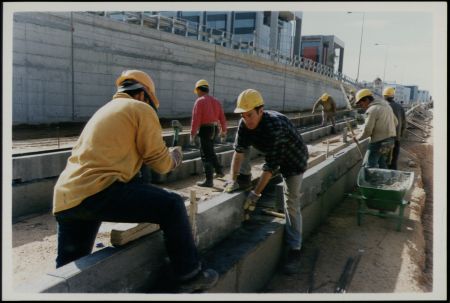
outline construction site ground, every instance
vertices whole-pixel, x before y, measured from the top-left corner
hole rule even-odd
[[[361,259],[347,291],[349,293],[423,293],[432,291],[433,255],[432,247],[433,235],[433,160],[432,153],[434,140],[430,136],[425,143],[410,141],[403,142],[399,162],[399,170],[415,171],[415,180],[411,194],[411,203],[406,209],[404,222],[400,233],[395,228],[395,219],[365,216],[361,227],[356,224],[357,201],[349,198],[342,201],[330,214],[323,224],[304,241],[298,274],[289,276],[277,271],[262,293],[333,293],[349,256],[355,257],[359,250],[363,250]],[[14,224],[12,233],[14,285],[38,278],[45,272],[53,270],[56,253],[56,222],[51,214],[44,214],[37,216],[30,216]],[[200,201],[222,192],[223,180],[215,180],[215,188],[205,189],[193,185],[203,177],[199,174],[187,179],[162,186],[179,191],[185,197],[189,196],[188,188],[194,186],[197,192],[197,197]],[[111,225],[103,223],[95,243],[94,251],[109,245]],[[258,159],[253,162],[253,174],[258,176],[262,160]],[[319,252],[314,271],[311,272],[312,257],[315,251]],[[322,139],[315,145],[320,145]]]

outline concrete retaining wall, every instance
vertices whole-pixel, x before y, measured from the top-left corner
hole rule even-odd
[[[310,109],[314,101],[325,91],[334,97],[339,108],[345,108],[345,100],[337,81],[313,72],[289,66],[227,48],[171,34],[86,13],[76,12],[21,12],[14,14],[13,37],[13,124],[30,124],[75,121],[87,121],[96,110],[110,100],[115,91],[114,82],[124,69],[140,69],[149,73],[154,80],[161,103],[159,112],[161,118],[189,117],[196,97],[193,93],[193,84],[202,77],[210,82],[211,93],[221,100],[226,112],[232,112],[238,94],[246,88],[259,89],[265,101],[267,109],[282,111],[298,111]]]
[[[243,213],[242,204],[246,196],[246,191],[217,196],[199,205],[197,220],[199,249],[211,260],[223,258],[227,256],[224,252],[232,253],[220,247],[231,247],[228,241],[235,243],[233,247],[241,252],[238,258],[229,258],[225,266],[219,269],[221,276],[220,283],[209,292],[255,292],[262,288],[274,269],[280,254],[282,234],[282,227],[279,222],[267,229],[267,225],[262,225],[259,230],[265,232],[259,241],[241,239],[237,243],[235,238],[226,238],[240,228]],[[144,288],[151,289],[157,279],[156,272],[163,266],[164,248],[160,231],[119,248],[109,247],[70,263],[46,275],[38,281],[19,286],[17,290],[21,292],[74,292],[141,292]],[[304,240],[322,222],[334,205],[343,199],[344,192],[351,190],[356,182],[356,175],[360,167],[361,159],[354,143],[343,150],[340,154],[330,158],[304,173],[302,189],[302,211]],[[364,150],[368,147],[368,139],[361,143]],[[247,234],[249,238],[257,232],[252,232]],[[109,273],[107,278],[103,278],[105,271]],[[244,282],[252,280],[250,284]],[[249,248],[248,243],[253,243]]]

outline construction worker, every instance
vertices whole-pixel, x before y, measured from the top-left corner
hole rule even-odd
[[[308,150],[296,128],[287,117],[276,111],[264,110],[264,101],[260,93],[253,89],[246,89],[237,97],[237,105],[234,112],[240,113],[241,117],[235,139],[230,175],[231,179],[226,183],[225,192],[231,192],[240,188],[248,188],[251,184],[250,147],[252,146],[265,154],[265,162],[263,166],[263,171],[255,188],[251,190],[244,204],[244,209],[254,210],[256,203],[261,196],[262,192],[274,174],[279,171],[283,177],[284,185],[285,212],[288,224],[285,226],[288,255],[284,268],[285,272],[289,274],[296,273],[302,245],[302,223],[300,199],[300,191],[304,172],[307,168]]]
[[[182,163],[182,153],[179,147],[167,148],[162,138],[162,130],[155,110],[159,105],[152,79],[145,72],[137,70],[126,70],[116,80],[117,91],[109,102],[96,111],[84,128],[74,147],[65,167],[54,188],[53,211],[57,221],[58,247],[56,266],[57,268],[91,253],[95,239],[102,221],[139,223],[145,222],[158,224],[164,233],[166,249],[180,284],[180,291],[187,292],[209,288],[215,284],[219,276],[213,269],[202,269],[192,233],[183,199],[180,195],[152,185],[140,182],[135,178],[143,162],[159,173],[166,173],[177,168]]]
[[[321,126],[323,126],[327,125],[328,121],[329,120],[330,120],[332,124],[331,133],[336,134],[335,125],[336,104],[334,100],[329,94],[325,93],[314,103],[314,105],[312,110],[312,114],[314,114],[317,107],[317,106],[321,105],[322,107],[322,121]]]
[[[353,137],[353,140],[356,142],[364,139],[370,136],[370,142],[364,161],[366,167],[375,168],[388,168],[388,166],[395,141],[397,120],[392,109],[385,100],[375,100],[372,93],[369,89],[360,89],[356,95],[356,105],[362,108],[366,111],[366,117],[363,131],[357,138]]]
[[[225,116],[220,102],[214,97],[209,95],[209,85],[207,81],[202,79],[197,81],[194,87],[194,92],[198,97],[195,102],[192,112],[191,129],[191,144],[195,145],[197,133],[200,138],[200,149],[205,175],[205,180],[197,183],[198,186],[207,187],[213,187],[213,183],[214,169],[218,178],[225,176],[224,175],[222,166],[220,163],[214,150],[214,142],[219,132],[219,123],[221,128],[220,135],[222,138],[226,138],[227,126]]]
[[[348,99],[350,103],[351,106],[354,107],[355,107],[355,91],[352,89],[350,89],[350,94],[348,95]]]
[[[394,101],[395,91],[394,87],[386,87],[383,91],[383,95],[384,99],[388,102],[392,109],[398,121],[396,129],[396,134],[394,146],[392,156],[391,162],[388,166],[388,168],[393,170],[397,170],[397,163],[400,150],[400,140],[403,136],[405,132],[406,128],[406,118],[404,109],[401,105]]]

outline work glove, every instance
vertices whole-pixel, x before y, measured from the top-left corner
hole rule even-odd
[[[190,145],[195,146],[197,146],[196,140],[197,136],[195,135],[191,135],[190,138]]]
[[[230,193],[238,189],[239,189],[239,185],[237,181],[231,180],[229,180],[225,182],[224,187],[224,192],[229,193]]]
[[[222,132],[220,135],[220,141],[221,143],[225,143],[226,141],[227,134]]]
[[[177,146],[173,147],[170,147],[169,150],[170,155],[174,164],[173,165],[172,170],[176,169],[177,167],[181,165],[182,161],[183,155],[182,151],[181,146]]]
[[[257,194],[252,190],[248,195],[244,203],[244,210],[250,211],[254,211],[256,206],[257,201],[258,201],[261,196],[261,194]]]

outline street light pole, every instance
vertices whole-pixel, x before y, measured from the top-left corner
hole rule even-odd
[[[386,72],[387,61],[388,55],[388,51],[389,45],[377,43],[373,44],[376,46],[384,46],[386,47],[385,54],[384,72],[383,75],[383,82],[386,82],[385,74]]]
[[[362,22],[361,32],[360,43],[359,55],[358,66],[356,80],[356,82],[358,82],[359,76],[360,65],[361,53],[362,46],[363,32],[364,24],[365,14],[366,13],[362,12],[363,17]],[[348,14],[355,13],[349,11]]]

